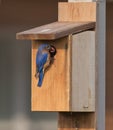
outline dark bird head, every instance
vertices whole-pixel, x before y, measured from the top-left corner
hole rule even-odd
[[[52,45],[48,44],[41,44],[38,49],[38,52],[41,52],[43,50],[47,50],[50,54],[51,57],[54,57],[55,56],[57,51],[56,52],[56,48]]]
[[[50,45],[50,47],[49,52],[51,57],[54,57],[55,56],[57,52],[55,47],[52,45]]]

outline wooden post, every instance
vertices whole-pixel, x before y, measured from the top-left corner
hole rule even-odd
[[[87,32],[82,35],[73,35],[72,49],[74,50],[72,56],[73,57],[72,68],[74,65],[74,69],[72,71],[72,94],[73,92],[72,102],[73,106],[72,111],[74,107],[75,108],[78,109],[79,113],[76,112],[66,113],[59,112],[59,114],[58,119],[59,117],[58,124],[58,130],[75,130],[73,129],[80,130],[96,130],[96,120],[95,101],[95,92],[96,82],[97,76],[95,72],[97,71],[96,64],[96,56],[95,58],[96,53],[95,34],[95,32],[92,36],[90,31],[87,38]],[[58,20],[61,21],[75,21],[79,22],[84,21],[96,21],[96,3],[90,2],[82,2],[76,3],[71,2],[73,3],[59,3],[59,9]],[[91,90],[91,88],[87,88],[88,86],[92,86],[93,90],[94,97],[91,103],[94,103],[94,111],[92,112],[87,113],[81,112],[79,111],[84,108],[83,107],[87,110],[89,106],[90,103],[89,103],[88,99],[91,99],[93,97],[89,97],[91,91],[87,91],[87,89]],[[82,58],[82,52],[80,51],[84,49],[82,48],[92,50],[93,50],[93,51],[85,53],[85,50],[84,53]],[[73,94],[77,91],[77,85],[80,93]],[[88,77],[87,69],[89,72],[89,69],[91,69],[91,74],[90,72]],[[85,72],[85,67],[84,69],[85,64],[88,67]],[[86,87],[85,88],[82,94],[82,87]],[[83,99],[83,102],[80,102],[79,98]],[[88,79],[89,80],[85,79],[85,74]],[[76,42],[79,45],[77,46],[76,47]],[[92,37],[94,39],[91,39],[91,35]],[[84,38],[84,37],[87,39],[86,41]],[[93,48],[91,49],[91,45]],[[92,56],[89,58],[87,57]],[[78,68],[76,67],[77,65],[78,67]],[[80,97],[80,98],[77,97],[81,96]],[[81,47],[78,46],[80,45]],[[80,52],[80,56],[79,54]],[[85,57],[85,61],[84,59]],[[90,59],[91,57],[91,61]],[[74,60],[75,58],[75,62]],[[82,70],[83,68],[83,72]]]
[[[93,113],[89,113],[85,112],[81,113],[71,112],[66,113],[68,112],[64,113],[66,112],[60,112],[59,115],[58,126],[58,130],[93,130],[97,129],[95,127],[95,122],[94,124],[95,120],[95,114]]]

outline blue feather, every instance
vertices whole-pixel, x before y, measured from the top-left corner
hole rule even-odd
[[[42,85],[44,75],[43,70],[39,73],[39,77],[38,86],[41,87]]]
[[[38,86],[41,87],[44,75],[43,68],[43,67],[47,60],[47,56],[49,55],[46,54],[44,54],[40,56],[39,57],[37,61],[37,65],[39,73],[39,79]]]
[[[39,48],[37,53],[36,60],[36,65],[38,73],[37,71],[38,74],[39,72],[39,77],[38,86],[41,87],[42,85],[43,80],[44,76],[43,68],[45,63],[46,63],[48,56],[48,52],[42,53],[44,48],[46,48],[44,47],[48,45],[46,44],[42,44]]]
[[[41,44],[38,49],[38,52],[41,52],[44,48],[48,46],[48,44]]]

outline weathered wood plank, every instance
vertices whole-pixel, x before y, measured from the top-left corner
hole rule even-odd
[[[23,32],[17,33],[16,38],[19,39],[23,39],[38,40],[51,40],[60,38],[66,36],[70,34],[77,33],[88,30],[89,29],[95,28],[95,22],[56,22],[49,24],[34,28]]]
[[[70,2],[60,2],[58,8],[58,21],[70,21],[81,22],[94,21],[92,22],[96,21],[96,2],[74,2],[76,3],[72,2],[68,3]]]
[[[95,32],[93,31],[88,31],[75,35],[72,36],[72,109],[70,110],[75,111],[88,111],[95,111],[95,81],[96,83],[95,74],[95,69],[96,71],[95,62]]]

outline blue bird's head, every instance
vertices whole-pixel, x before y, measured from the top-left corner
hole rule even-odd
[[[41,44],[38,49],[38,51],[42,51],[44,49],[48,49],[50,45],[46,44]]]
[[[47,50],[50,54],[51,57],[54,57],[55,56],[57,52],[55,47],[53,45],[45,44],[41,44],[38,49],[38,51],[39,53],[43,51],[43,50]]]

